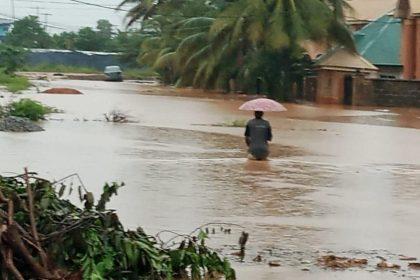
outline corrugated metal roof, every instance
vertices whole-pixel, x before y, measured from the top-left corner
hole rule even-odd
[[[401,66],[400,54],[401,38],[401,20],[396,18],[391,15],[385,15],[374,21],[355,33],[356,46],[359,53],[361,55],[375,65],[380,65]]]
[[[10,25],[14,22],[11,20],[0,18],[0,24],[3,25]]]
[[[326,54],[321,56],[314,65],[322,68],[335,69],[356,69],[373,71],[377,71],[378,68],[361,56],[355,53],[353,53],[345,49],[340,47],[341,48],[336,48],[332,50]]]
[[[87,55],[121,55],[121,53],[111,52],[102,52],[90,51],[72,50],[53,49],[35,49],[33,48],[28,50],[33,53],[76,53],[81,53]]]

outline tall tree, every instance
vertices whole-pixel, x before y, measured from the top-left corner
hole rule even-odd
[[[90,51],[99,51],[103,49],[103,46],[104,42],[100,40],[99,36],[97,34],[92,28],[88,27],[84,27],[79,30],[77,34],[77,41],[76,39],[75,45],[76,49]]]
[[[229,89],[230,80],[236,80],[236,90],[252,91],[257,79],[262,80],[268,93],[277,98],[288,98],[293,83],[299,83],[308,64],[306,59],[304,45],[307,41],[331,45],[341,44],[354,51],[354,44],[351,32],[345,24],[344,11],[350,7],[345,0],[220,0],[216,1],[194,0],[163,0],[159,1],[127,0],[124,3],[137,1],[138,5],[131,10],[128,14],[132,22],[138,19],[142,20],[144,34],[148,34],[140,52],[140,61],[154,67],[163,77],[165,81],[183,86],[191,85],[204,88]],[[201,7],[192,14],[188,13],[189,7],[195,5]]]
[[[76,42],[78,38],[78,34],[74,32],[61,32],[63,33],[53,35],[54,47],[60,49],[74,50],[76,47]]]
[[[24,18],[16,21],[15,20],[12,31],[7,34],[5,39],[5,43],[15,46],[27,48],[48,48],[52,47],[53,43],[51,36],[44,29],[39,22],[38,17],[34,16],[28,16]]]

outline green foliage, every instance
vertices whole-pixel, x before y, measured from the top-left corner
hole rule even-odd
[[[188,237],[175,249],[169,249],[160,247],[154,238],[145,234],[141,227],[134,231],[124,230],[115,211],[106,209],[106,203],[122,185],[114,183],[105,186],[99,202],[91,201],[93,207],[83,208],[77,207],[69,201],[60,197],[73,193],[75,186],[62,184],[55,184],[43,179],[39,179],[35,176],[29,180],[33,192],[36,220],[36,226],[42,239],[41,245],[51,262],[48,266],[57,268],[63,274],[67,275],[71,274],[83,276],[83,279],[96,279],[100,280],[109,279],[173,279],[179,276],[183,276],[187,279],[207,279],[218,276],[223,276],[228,280],[235,279],[235,273],[227,260],[221,258],[214,252],[205,246],[206,234],[200,233],[198,237]],[[25,182],[21,176],[9,178],[0,176],[0,191],[6,198],[12,198],[15,203],[14,220],[27,232],[32,232],[29,228],[28,194]],[[14,262],[19,264],[18,268],[26,279],[35,278],[34,273],[24,260],[19,258]],[[78,189],[80,200],[86,204],[86,200],[94,196],[79,185]],[[3,276],[8,275],[9,271],[0,261],[0,268]],[[3,203],[0,206],[0,214],[8,211],[7,204]]]
[[[18,117],[22,117],[27,118],[33,121],[37,121],[44,118],[45,115],[55,111],[53,108],[46,106],[39,102],[29,99],[25,98],[18,101],[13,102],[8,105],[8,114]]]
[[[220,126],[229,127],[245,127],[247,122],[247,120],[240,119],[242,120],[236,120],[225,122],[221,124],[220,125]]]
[[[0,84],[1,86],[5,86],[8,91],[13,92],[18,92],[26,89],[30,87],[31,85],[29,81],[26,77],[16,76],[9,75],[4,72],[6,71],[0,68]]]
[[[44,27],[40,23],[38,17],[34,16],[28,16],[16,21],[15,20],[12,31],[7,34],[5,39],[5,43],[15,46],[19,47],[28,48],[50,48],[53,42],[49,34],[45,31]]]
[[[72,50],[76,50],[76,42],[78,38],[78,34],[74,32],[61,32],[63,33],[53,35],[52,39],[54,43],[54,48]]]
[[[174,84],[178,86],[190,86],[203,88],[220,89],[226,91],[236,90],[250,92],[255,91],[257,78],[262,80],[265,92],[272,97],[280,99],[289,99],[294,84],[300,86],[306,67],[310,67],[310,63],[306,63],[305,49],[301,46],[309,42],[325,45],[344,45],[351,50],[355,49],[351,32],[347,27],[344,20],[344,11],[351,8],[346,0],[238,0],[234,1],[222,0],[215,1],[199,0],[163,0],[157,1],[125,0],[120,4],[138,3],[127,13],[131,23],[137,20],[142,20],[142,33],[145,37],[141,47],[138,60],[140,64],[152,67],[158,72],[165,83]],[[230,88],[231,80],[235,81],[235,89]]]
[[[23,70],[22,68],[23,71],[34,72],[46,72],[67,73],[88,73],[86,74],[102,73],[102,70],[99,70],[91,67],[79,66],[74,66],[59,64],[39,64],[37,65],[24,65]]]
[[[8,45],[0,44],[0,66],[4,69],[4,73],[9,75],[13,75],[17,70],[23,66],[26,51],[24,49]]]
[[[71,50],[100,51],[109,52],[117,52],[122,51],[128,54],[131,60],[127,59],[126,61],[133,61],[138,54],[141,37],[136,30],[121,31],[119,30],[115,32],[112,25],[108,20],[102,19],[97,21],[96,28],[86,27],[82,27],[76,32],[63,32],[58,34],[50,35],[46,32],[44,27],[40,23],[38,17],[32,16],[28,16],[19,20],[14,23],[14,28],[7,35],[5,39],[5,43],[13,46],[25,48],[53,48]],[[130,55],[133,51],[136,56]]]
[[[149,68],[140,68],[142,69],[134,68],[127,68],[129,69],[124,69],[123,72],[124,77],[128,79],[143,79],[154,78],[158,77],[158,75],[153,69]]]
[[[84,50],[88,51],[101,50],[103,47],[103,43],[100,39],[98,35],[92,28],[88,27],[85,27],[80,29],[77,35],[77,39],[75,43],[75,48],[79,50]]]

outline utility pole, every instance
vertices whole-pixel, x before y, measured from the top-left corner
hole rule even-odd
[[[39,10],[40,12],[40,7],[38,6],[34,7],[32,7],[30,8],[36,10],[36,15],[39,19],[40,14]]]
[[[43,13],[40,15],[44,15],[44,27],[47,32],[48,19],[48,16],[53,15],[48,13],[47,13]]]
[[[10,0],[11,7],[12,17],[14,21],[16,19],[15,12],[15,5],[14,0]]]

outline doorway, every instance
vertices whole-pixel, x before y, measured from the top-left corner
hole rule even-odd
[[[344,105],[352,105],[353,97],[353,77],[350,75],[346,75],[344,79],[344,96],[343,101]]]

